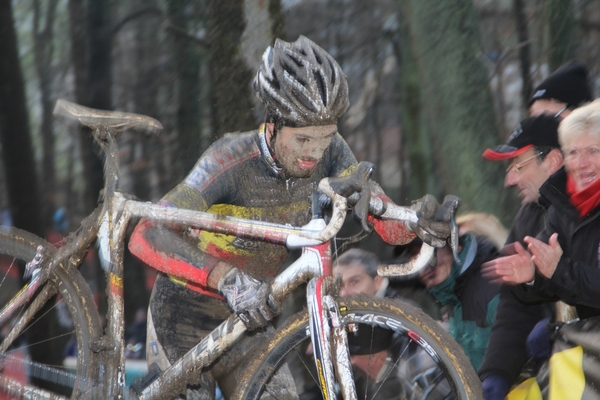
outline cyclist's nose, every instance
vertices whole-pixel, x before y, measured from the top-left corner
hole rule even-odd
[[[308,145],[310,146],[305,146],[302,150],[302,157],[306,159],[315,159],[315,160],[320,158],[320,151],[319,146],[315,145]]]
[[[340,294],[343,297],[345,297],[351,294],[349,290],[347,289],[345,285],[341,287]]]

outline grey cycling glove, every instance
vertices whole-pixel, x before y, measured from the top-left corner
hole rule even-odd
[[[416,211],[419,218],[417,223],[409,223],[409,229],[422,239],[427,244],[436,247],[443,247],[451,234],[451,228],[450,221],[453,215],[454,210],[457,208],[460,201],[458,197],[450,195],[446,196],[442,205],[439,204],[433,195],[428,194],[412,202],[411,209]]]
[[[222,293],[233,312],[237,314],[244,323],[249,331],[251,331],[264,326],[280,312],[280,306],[273,296],[270,291],[270,287],[267,283],[258,281],[251,276],[236,268],[234,268],[221,278],[218,284],[218,290]]]

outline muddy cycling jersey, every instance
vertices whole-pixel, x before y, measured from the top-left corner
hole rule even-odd
[[[301,226],[310,221],[310,196],[322,178],[344,175],[356,168],[357,162],[351,150],[339,133],[335,134],[329,146],[309,178],[286,177],[284,172],[277,167],[266,144],[263,128],[256,131],[227,135],[212,145],[202,156],[185,180],[164,196],[160,203],[169,206],[276,223]],[[185,284],[191,289],[211,296],[220,297],[217,293],[207,287],[207,277],[218,261],[224,261],[259,278],[275,276],[288,254],[284,246],[204,231],[190,230],[184,232],[191,240],[195,240],[202,253],[202,260],[194,260],[194,266],[161,248],[160,252],[153,246],[153,239],[143,227],[152,223],[146,220],[139,224],[130,242],[130,249],[152,267],[169,274],[186,277]],[[410,241],[415,236],[406,230],[403,223],[375,220],[375,228],[387,242],[404,243]],[[379,187],[375,185],[378,196],[384,196]],[[392,229],[384,224],[393,224]]]

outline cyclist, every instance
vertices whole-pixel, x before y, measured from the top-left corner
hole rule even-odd
[[[339,65],[326,51],[304,36],[300,36],[295,42],[290,43],[277,39],[274,46],[266,49],[253,84],[256,94],[267,109],[265,122],[255,131],[226,135],[211,146],[201,157],[187,177],[160,200],[162,205],[300,226],[310,221],[309,198],[322,178],[345,175],[354,170],[357,164],[356,158],[337,130],[337,122],[349,107],[347,79]],[[139,223],[132,235],[129,246],[132,253],[160,272],[151,295],[148,319],[148,363],[155,361],[163,368],[181,356],[233,312],[238,314],[256,339],[265,333],[263,328],[280,311],[264,281],[277,273],[287,256],[287,250],[282,246],[202,231],[179,231],[173,227],[157,224],[146,218]],[[370,222],[381,237],[391,244],[410,242],[417,234],[429,243],[440,245],[449,234],[448,223],[437,223],[435,218],[420,218],[419,223],[406,226],[402,223],[370,218]],[[440,207],[431,195],[413,203],[413,209],[435,216]],[[378,185],[372,184],[372,194],[390,202]],[[204,374],[201,386],[211,392],[212,378]],[[235,354],[221,362],[229,368],[236,365]],[[210,370],[219,381],[220,369],[216,366]],[[224,391],[234,385],[219,384]],[[242,359],[244,346],[237,345]]]

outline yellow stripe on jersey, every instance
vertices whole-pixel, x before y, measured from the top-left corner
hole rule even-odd
[[[251,208],[227,204],[215,204],[208,209],[208,212],[219,215],[224,215],[241,218],[280,223],[293,223],[296,216],[303,213],[305,214],[309,206],[308,198],[306,201],[289,204],[284,206],[269,208]],[[232,244],[237,237],[233,236],[205,231],[201,231],[199,237],[199,242],[198,247],[205,252],[210,245],[216,246],[228,252],[242,256],[251,256],[253,252],[239,247]],[[281,217],[274,219],[268,216],[274,216]],[[305,220],[303,223],[309,222]]]

